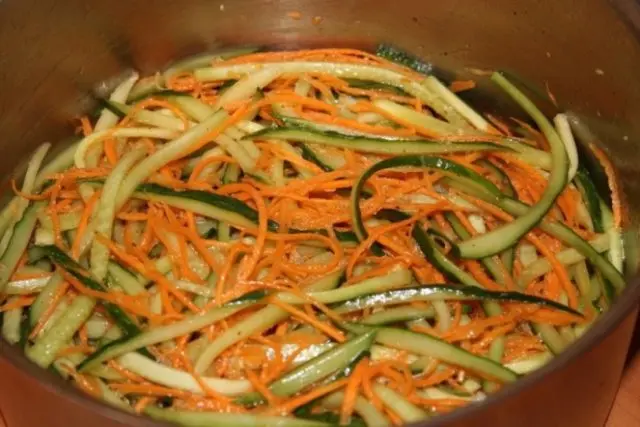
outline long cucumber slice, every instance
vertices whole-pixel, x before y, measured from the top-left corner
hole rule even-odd
[[[42,248],[52,261],[65,270],[79,281],[85,286],[91,289],[101,292],[107,292],[103,285],[91,278],[87,272],[64,252],[56,246],[47,246]],[[137,325],[122,308],[110,302],[102,301],[101,303],[114,321],[126,335],[131,336],[139,334],[140,330]]]
[[[65,313],[57,320],[53,326],[35,341],[34,345],[25,349],[25,353],[29,359],[41,367],[46,368],[54,361],[58,353],[68,342],[88,319],[93,311],[96,304],[95,299],[80,295],[74,299]]]
[[[215,308],[202,315],[194,315],[175,323],[150,329],[132,338],[127,337],[112,342],[101,348],[84,361],[79,367],[79,371],[89,371],[103,363],[103,362],[133,351],[163,342],[172,340],[177,337],[185,335],[201,329],[232,315],[245,308],[246,304],[227,307]]]
[[[351,312],[373,307],[379,307],[407,302],[449,300],[470,300],[514,302],[537,305],[555,309],[575,315],[582,316],[578,311],[555,301],[536,296],[510,291],[489,291],[476,286],[456,285],[425,285],[409,288],[397,289],[365,295],[349,300],[333,309],[340,313]]]
[[[409,423],[418,421],[429,418],[429,416],[427,412],[406,399],[399,393],[390,388],[380,384],[374,384],[373,389],[374,393],[381,399],[384,404],[388,407],[402,419],[402,421]]]
[[[277,396],[289,396],[294,394],[308,386],[341,370],[347,367],[363,353],[371,347],[375,337],[376,331],[369,331],[333,348],[289,372],[269,386],[270,391]],[[257,404],[262,401],[262,397],[258,394],[252,394],[238,398],[238,402],[244,404]]]
[[[384,276],[370,278],[349,286],[344,286],[334,290],[307,293],[310,300],[314,300],[326,304],[340,302],[358,297],[364,295],[400,287],[408,286],[412,280],[412,275],[410,269],[399,267],[394,269]],[[288,293],[280,293],[277,298],[289,304],[302,304],[309,303],[309,301],[294,294]]]
[[[466,258],[478,259],[496,254],[515,245],[521,237],[538,224],[553,205],[556,199],[564,189],[567,181],[568,169],[568,157],[563,143],[553,126],[536,106],[518,89],[513,85],[500,73],[494,73],[491,78],[514,99],[531,117],[542,131],[549,142],[551,148],[552,166],[547,186],[539,201],[519,217],[513,221],[484,234],[475,236],[458,244],[457,248],[461,257]]]
[[[110,239],[112,234],[113,225],[115,216],[115,200],[120,186],[127,172],[134,164],[145,156],[145,150],[142,146],[125,154],[111,172],[105,182],[101,196],[98,205],[94,221],[95,225],[95,233],[103,235]],[[102,243],[96,239],[91,246],[90,257],[91,272],[98,281],[103,281],[107,273],[107,267],[109,259],[109,249]]]
[[[118,357],[118,362],[122,367],[155,383],[169,387],[192,392],[198,394],[204,394],[205,392],[193,376],[187,372],[169,367],[136,353],[128,353]],[[221,378],[203,377],[202,380],[212,389],[218,393],[228,396],[235,396],[249,391],[253,388],[248,380],[232,380]]]
[[[518,375],[495,361],[473,354],[463,349],[431,336],[400,329],[384,327],[377,328],[376,341],[381,344],[421,355],[433,357],[443,362],[462,367],[484,375],[491,379],[507,383],[517,381]],[[353,324],[347,324],[346,328],[355,332],[361,332],[372,329],[363,325]]]
[[[168,163],[179,158],[189,151],[189,149],[201,139],[218,127],[228,118],[228,114],[222,110],[216,112],[204,121],[182,133],[179,137],[162,146],[163,147],[136,165],[129,173],[121,185],[116,202],[116,209],[120,209],[127,199],[133,194],[136,189],[147,177],[155,172]]]
[[[38,202],[29,206],[24,213],[22,218],[16,225],[13,231],[13,234],[8,247],[0,259],[0,293],[3,293],[6,285],[14,271],[27,247],[32,234],[35,228],[37,222],[39,210],[43,208],[44,202]]]
[[[435,317],[435,311],[433,307],[428,307],[424,308],[408,306],[402,306],[400,307],[388,308],[375,313],[363,318],[362,323],[369,325],[381,325],[427,318],[429,319]]]
[[[508,151],[509,149],[491,142],[479,143],[446,143],[424,140],[409,139],[405,140],[395,139],[375,138],[344,134],[333,131],[326,131],[322,132],[304,128],[286,127],[268,128],[248,135],[243,138],[252,140],[261,139],[278,139],[350,149],[372,153],[401,155],[416,154],[435,154],[486,151]]]

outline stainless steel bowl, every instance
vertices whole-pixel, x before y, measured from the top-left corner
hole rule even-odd
[[[636,145],[640,136],[640,45],[637,38],[640,10],[633,0],[604,1],[590,0],[458,0],[454,1],[368,0],[130,0],[124,1],[88,0],[0,0],[0,150],[0,172],[7,177],[34,147],[45,140],[57,141],[70,132],[69,120],[88,106],[87,95],[97,84],[132,67],[148,73],[181,56],[236,44],[264,44],[276,47],[347,45],[367,48],[379,41],[390,41],[448,70],[470,67],[508,69],[533,82],[547,84],[562,104],[585,116],[618,169],[628,209],[627,234],[629,243],[636,243],[640,209],[640,153]],[[603,426],[618,385],[635,318],[635,308],[640,295],[638,280],[633,278],[617,304],[585,337],[546,367],[482,402],[424,424],[431,426]],[[58,427],[89,425],[94,427],[155,426],[159,423],[120,412],[77,392],[68,384],[28,363],[19,351],[3,342],[0,346],[0,407],[9,427],[43,426]],[[638,258],[631,246],[628,256],[634,265]],[[300,20],[286,15],[289,11],[300,11]],[[315,16],[322,18],[320,24],[311,24]]]

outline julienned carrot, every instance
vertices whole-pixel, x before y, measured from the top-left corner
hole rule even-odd
[[[368,368],[366,366],[370,362],[366,356],[357,365],[350,377],[345,389],[343,402],[340,413],[340,424],[344,425],[349,422],[355,406],[356,400],[358,396],[358,391],[361,381],[362,383],[363,371]]]
[[[475,81],[471,80],[456,80],[451,83],[449,87],[453,92],[460,92],[472,89],[476,87],[476,85]]]
[[[328,172],[294,140],[288,141],[294,152],[271,140],[252,142],[259,151],[253,172],[232,176],[238,161],[228,153],[207,157],[202,148],[213,145],[220,133],[236,138],[253,127],[282,125],[272,106],[282,103],[298,117],[322,125],[385,137],[404,138],[426,137],[441,142],[493,142],[500,145],[504,137],[526,133],[524,143],[548,152],[550,146],[542,133],[527,123],[515,121],[521,128],[516,131],[502,118],[486,115],[493,126],[484,133],[441,136],[382,111],[371,101],[383,98],[404,104],[423,114],[435,116],[430,107],[412,95],[399,95],[383,86],[365,88],[339,76],[316,72],[283,74],[262,89],[260,99],[251,96],[221,105],[229,115],[222,124],[198,140],[181,158],[162,166],[146,180],[178,191],[197,190],[232,197],[254,212],[255,225],[236,227],[206,219],[222,239],[202,235],[200,214],[179,205],[131,199],[116,213],[113,237],[97,236],[117,261],[150,290],[133,297],[108,286],[103,293],[89,288],[68,272],[28,337],[36,342],[61,302],[83,294],[118,306],[144,327],[162,326],[207,312],[254,291],[267,294],[258,303],[197,331],[146,348],[159,362],[189,374],[202,390],[200,395],[155,384],[110,360],[107,365],[122,377],[117,381],[104,379],[112,391],[129,396],[132,408],[139,412],[164,397],[172,397],[174,409],[284,415],[310,403],[330,393],[343,387],[345,399],[336,413],[345,424],[353,414],[360,393],[395,425],[403,420],[374,393],[374,384],[380,381],[416,405],[441,414],[466,404],[464,399],[425,399],[419,390],[440,385],[462,391],[462,378],[483,379],[480,373],[433,359],[419,376],[411,372],[411,354],[400,349],[379,360],[361,359],[347,378],[315,384],[290,397],[275,395],[268,386],[296,365],[299,357],[318,346],[345,342],[349,338],[337,325],[385,314],[386,308],[370,308],[343,314],[310,296],[306,287],[345,267],[344,287],[370,278],[381,278],[399,265],[412,269],[417,284],[447,283],[442,271],[425,259],[413,238],[411,229],[416,222],[434,223],[447,235],[455,236],[443,213],[453,213],[472,236],[479,235],[468,214],[480,215],[489,231],[514,218],[486,202],[462,195],[471,205],[456,202],[443,180],[447,173],[415,168],[386,170],[367,180],[367,194],[359,202],[369,236],[361,242],[345,237],[354,230],[349,193],[364,170],[388,156],[347,149],[317,146],[324,158],[340,159],[342,166]],[[498,337],[504,339],[503,363],[548,351],[541,339],[523,325],[531,322],[563,327],[593,321],[595,309],[586,309],[584,318],[558,310],[513,302],[499,302],[503,313],[488,318],[477,301],[444,301],[451,317],[448,329],[442,332],[428,317],[405,325],[415,332],[435,337],[483,357]],[[47,200],[56,245],[65,249],[68,228],[75,237],[68,252],[81,263],[88,261],[82,251],[100,195],[99,185],[87,200],[85,180],[103,181],[121,156],[141,144],[151,153],[167,142],[150,138],[113,138],[109,131],[103,140],[104,150],[95,167],[49,173],[50,185],[39,192],[24,195],[12,181],[13,191],[27,201]],[[198,339],[212,341],[266,306],[275,306],[290,314],[289,318],[234,343],[219,354],[206,375],[248,380],[267,403],[250,410],[217,393],[192,365]],[[213,68],[242,64],[305,61],[366,65],[402,73],[408,81],[421,82],[424,76],[371,54],[353,49],[313,49],[288,52],[262,52],[213,62]],[[486,177],[490,172],[478,160],[488,159],[508,176],[520,200],[531,205],[540,200],[549,181],[546,174],[507,152],[471,152],[440,155]],[[535,229],[523,237],[553,267],[549,273],[526,285],[524,292],[558,301],[566,296],[570,307],[576,308],[583,299],[565,267],[554,254],[566,247],[557,239]],[[500,284],[475,260],[456,259],[452,245],[444,244],[447,256],[488,290],[512,289],[525,268],[517,257],[510,272],[498,255],[491,258],[500,271]],[[165,83],[168,89],[184,92],[209,105],[216,106],[228,81],[199,82],[190,71],[170,75]],[[560,221],[589,241],[594,233],[579,227],[580,192],[567,186],[556,200],[546,219]],[[151,96],[133,104],[129,115],[115,126],[130,126],[142,109],[167,110],[187,128],[192,126],[185,112],[163,98]],[[625,221],[613,167],[601,151],[595,150],[612,187],[614,226]],[[59,356],[94,352],[87,326],[83,325]],[[26,254],[22,256],[10,281],[44,280],[51,272],[30,271]],[[67,370],[83,390],[99,397],[103,393],[94,377]],[[410,215],[407,220],[388,224],[377,214],[384,209],[398,209]],[[36,294],[17,296],[0,311],[31,306]],[[427,301],[408,301],[395,307],[420,312],[432,306]],[[303,302],[299,305],[287,304],[275,296],[279,291],[295,295]],[[278,170],[286,185],[276,187],[268,182],[271,170]],[[89,117],[82,117],[79,132],[90,136],[94,127]],[[456,81],[450,87],[454,92],[474,88],[474,81]],[[383,255],[371,250],[374,243],[383,249]],[[365,113],[379,122],[361,121]],[[98,305],[95,312],[104,315],[104,308]],[[203,279],[202,272],[209,270],[212,275]]]
[[[35,297],[22,296],[10,302],[8,302],[0,306],[0,312],[2,312],[20,308],[26,307],[31,305],[35,299]]]

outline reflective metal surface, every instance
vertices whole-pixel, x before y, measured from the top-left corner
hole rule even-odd
[[[129,0],[117,2],[102,0],[0,0],[0,174],[7,177],[34,147],[45,140],[56,141],[71,131],[70,118],[87,107],[88,93],[101,81],[132,67],[148,73],[178,57],[218,47],[240,44],[265,44],[277,47],[344,45],[367,47],[386,40],[429,59],[445,70],[459,70],[464,67],[499,68],[514,71],[525,80],[548,86],[562,104],[588,117],[596,136],[617,165],[630,212],[627,223],[631,241],[636,241],[640,198],[639,140],[640,118],[640,49],[634,24],[640,22],[640,15],[634,0],[617,1],[624,13],[617,12],[609,2],[592,0],[451,0],[447,1],[375,0],[225,0]],[[427,425],[468,426],[603,426],[618,383],[633,324],[640,288],[633,280],[614,310],[605,316],[586,337],[550,365],[481,403],[438,419]],[[95,427],[154,426],[159,424],[114,410],[76,392],[71,386],[29,364],[16,350],[0,342],[0,406],[9,427],[43,426],[58,427],[89,425]],[[302,19],[291,19],[286,13],[299,10]],[[316,15],[323,18],[318,26],[311,23]]]

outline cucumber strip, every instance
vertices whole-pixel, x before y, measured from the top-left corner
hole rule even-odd
[[[623,268],[624,254],[624,248],[621,233],[619,229],[614,224],[612,212],[606,204],[601,200],[602,221],[605,232],[609,239],[609,247],[608,258],[611,263],[618,272],[622,272]]]
[[[15,308],[4,312],[1,320],[2,322],[2,337],[10,344],[18,344],[21,340],[21,328],[23,308]],[[7,303],[14,301],[16,297],[8,297]]]
[[[546,171],[552,170],[552,160],[549,152],[535,148],[523,142],[512,138],[505,138],[501,140],[501,145],[514,151],[516,156],[521,160],[531,165]]]
[[[517,199],[517,194],[513,186],[509,177],[498,167],[489,161],[487,160],[478,160],[477,164],[482,167],[494,176],[495,179],[501,184],[501,188],[504,194],[512,198]],[[513,266],[515,259],[515,247],[506,250],[499,255],[505,267],[509,273],[513,273]]]
[[[254,334],[262,331],[289,317],[290,313],[276,306],[268,306],[240,321],[225,331],[211,342],[205,341],[206,337],[201,341],[197,340],[189,344],[192,350],[190,355],[195,356],[196,362],[193,368],[198,372],[205,372],[219,354],[234,344]],[[318,291],[332,289],[338,286],[345,271],[341,269],[329,274],[308,286],[305,291]],[[200,354],[200,348],[205,342],[207,344]]]
[[[8,282],[5,288],[4,293],[7,295],[26,295],[36,293],[42,290],[47,284],[50,281],[51,277],[34,278],[32,279],[17,280]]]
[[[502,193],[511,198],[517,199],[517,194],[508,175],[503,172],[500,168],[491,162],[487,160],[479,160],[475,163],[488,171],[501,185],[501,189]]]
[[[30,307],[29,313],[30,323],[32,327],[36,325],[41,316],[46,310],[52,302],[53,297],[58,291],[59,287],[63,285],[64,281],[63,277],[59,272],[55,272],[48,282],[46,286],[44,287]]]
[[[551,352],[556,355],[561,353],[567,348],[570,343],[561,335],[558,332],[554,326],[546,324],[534,323],[532,326],[534,330],[538,333],[540,337]]]
[[[173,91],[166,89],[164,85],[164,80],[160,74],[156,74],[148,78],[144,78],[137,81],[129,93],[126,100],[127,103],[137,102],[151,96],[159,95],[167,93],[178,93]]]
[[[376,139],[381,139],[388,141],[419,140],[417,139],[410,139],[400,137],[381,135],[373,133],[356,130],[341,126],[315,122],[297,117],[293,111],[289,109],[281,108],[277,108],[278,104],[274,104],[274,111],[275,117],[282,121],[286,128],[290,128],[303,129],[323,133],[328,131],[352,137],[362,137]],[[249,133],[254,133],[263,129],[255,129]]]
[[[195,98],[188,95],[172,95],[165,97],[168,101],[179,108],[188,116],[197,122],[203,122],[217,111],[213,107]]]
[[[110,101],[121,103],[125,103],[133,87],[139,78],[138,74],[134,72],[117,86],[113,91],[109,98]],[[94,127],[94,132],[101,132],[113,128],[117,123],[120,117],[105,107],[102,111]],[[102,147],[94,147],[94,151],[89,156],[90,159],[88,163],[89,167],[95,167],[99,158],[102,153]]]
[[[298,143],[301,151],[302,158],[315,164],[323,170],[323,171],[328,172],[338,169],[332,165],[329,163],[335,163],[328,160],[320,151],[309,146],[303,143]]]
[[[135,107],[109,100],[104,100],[103,102],[106,108],[120,117],[130,116],[133,110],[132,118],[139,123],[173,131],[185,131],[185,124],[181,119],[172,115],[163,114],[156,111],[141,109],[134,110]]]
[[[234,79],[240,76],[252,73],[262,69],[275,69],[284,74],[327,73],[343,79],[349,79],[368,80],[393,86],[398,88],[409,94],[414,96],[433,109],[441,116],[453,123],[460,122],[459,115],[452,108],[445,104],[427,88],[422,85],[422,81],[409,78],[404,74],[391,70],[375,66],[355,64],[323,62],[308,62],[255,63],[239,64],[226,66],[222,65],[213,67],[196,69],[194,75],[196,79],[204,82]]]
[[[386,427],[392,425],[388,418],[371,403],[363,397],[358,395],[354,407],[355,412],[362,417],[368,427]],[[339,410],[342,406],[345,397],[344,392],[340,391],[332,394],[322,400],[321,405],[328,409],[335,410]]]
[[[48,182],[50,182],[50,175],[66,169],[73,165],[73,156],[77,147],[77,142],[72,143],[60,153],[49,163],[41,169],[36,178],[32,190],[34,192],[38,191]],[[2,210],[0,213],[0,234],[4,234],[4,233],[13,217],[17,204],[19,203],[20,197],[14,196],[6,206]]]
[[[134,411],[128,401],[122,396],[118,393],[114,391],[105,384],[105,382],[98,378],[94,379],[100,389],[101,396],[99,397],[108,404],[116,408],[129,412],[133,413]]]
[[[74,163],[77,168],[88,168],[87,156],[89,152],[93,152],[95,146],[100,146],[99,142],[103,139],[108,137],[119,138],[139,138],[144,137],[168,140],[175,138],[178,134],[176,131],[158,128],[149,128],[143,127],[137,128],[129,128],[125,127],[111,130],[107,130],[99,132],[95,132],[83,139],[79,144],[74,154]]]
[[[68,213],[63,213],[58,216],[59,226],[61,231],[67,231],[75,229],[79,226],[81,220],[82,212],[70,212]],[[42,227],[48,230],[53,230],[53,223],[50,216],[43,209],[38,216],[38,219]]]
[[[478,259],[496,254],[515,245],[519,240],[523,236],[540,222],[553,205],[556,199],[564,189],[567,181],[568,157],[563,143],[553,127],[542,113],[528,98],[514,86],[500,73],[494,73],[491,78],[514,99],[531,117],[542,131],[549,142],[551,148],[552,168],[547,185],[539,201],[531,207],[521,216],[510,222],[484,234],[473,237],[458,244],[457,249],[462,258]]]
[[[29,161],[23,181],[21,191],[26,194],[31,194],[35,186],[35,181],[44,159],[51,146],[48,142],[38,147]],[[0,256],[5,253],[13,235],[15,225],[21,219],[30,203],[30,201],[21,197],[17,197],[15,204],[11,209],[11,214],[9,222],[0,240]]]
[[[193,315],[172,324],[168,325],[151,328],[132,338],[126,337],[110,343],[99,349],[82,363],[79,367],[79,371],[89,371],[103,363],[103,362],[133,351],[163,342],[172,340],[180,336],[186,335],[201,329],[226,318],[245,308],[248,305],[234,305],[234,306],[215,308],[202,315]]]
[[[427,412],[406,399],[399,393],[390,388],[378,383],[373,386],[374,392],[380,400],[406,423],[416,422],[425,419],[430,418]]]
[[[444,136],[457,135],[461,133],[460,127],[451,124],[437,118],[385,99],[379,99],[372,102],[375,106],[385,112],[400,124],[408,123],[417,127],[428,131],[440,136]]]
[[[394,328],[384,327],[377,329],[376,342],[391,347],[408,351],[415,354],[433,357],[446,363],[459,366],[473,371],[491,379],[507,383],[517,381],[517,374],[498,363],[490,359],[473,354],[463,349],[431,336]],[[362,332],[372,328],[363,325],[349,324],[345,328],[354,332]]]
[[[166,422],[173,423],[188,427],[220,426],[231,427],[331,427],[331,424],[316,421],[290,417],[284,417],[265,415],[257,415],[246,413],[232,413],[197,411],[181,411],[170,409],[161,409],[156,407],[148,406],[144,411],[147,415],[156,420]]]
[[[575,140],[567,116],[564,114],[557,114],[554,118],[554,123],[558,134],[564,145],[567,154],[569,165],[567,176],[569,182],[573,180],[578,169],[579,161],[578,153]]]
[[[216,112],[204,121],[182,133],[179,137],[169,142],[164,145],[154,153],[137,164],[129,173],[122,183],[119,190],[115,208],[120,209],[127,199],[133,194],[136,189],[145,179],[165,165],[170,162],[179,159],[204,137],[208,134],[222,125],[229,116],[225,111],[221,110]]]
[[[246,149],[246,146],[242,145],[237,141],[227,135],[220,135],[215,140],[227,153],[237,161],[243,171],[247,173],[252,173],[255,169],[257,162],[257,158],[252,158]]]
[[[280,71],[274,68],[265,68],[247,75],[243,77],[221,95],[217,100],[214,106],[215,109],[218,109],[233,102],[251,98],[259,90],[265,87],[280,75]]]
[[[55,359],[60,350],[66,346],[76,333],[91,315],[96,304],[95,300],[86,296],[80,295],[74,299],[65,313],[52,325],[50,329],[37,338],[33,346],[27,346],[25,353],[28,358],[42,368],[47,368]]]
[[[94,313],[94,314],[85,324],[86,329],[88,338],[95,340],[102,338],[109,329],[110,325],[109,321],[103,317]]]
[[[474,171],[448,159],[437,157],[417,155],[393,157],[376,163],[370,167],[361,174],[352,190],[350,199],[353,228],[356,235],[360,240],[365,240],[368,235],[362,219],[361,211],[359,203],[363,189],[368,179],[378,172],[387,169],[410,167],[415,168],[425,168],[439,171],[454,177],[459,181],[464,183],[471,188],[476,188],[489,194],[493,194],[497,195],[501,194],[497,187]]]
[[[407,286],[410,284],[413,278],[411,271],[403,267],[396,267],[384,276],[369,278],[355,284],[341,287],[337,289],[325,291],[307,293],[309,299],[327,304],[335,303],[345,301],[375,292],[380,292],[385,290]],[[294,294],[283,292],[278,294],[278,299],[289,304],[306,304],[310,301]]]
[[[276,306],[267,306],[237,323],[218,336],[210,343],[204,340],[196,340],[189,344],[188,351],[191,356],[195,356],[196,362],[193,368],[199,373],[205,372],[218,355],[234,344],[256,333],[259,333],[271,327],[281,321],[289,317],[289,313]],[[201,354],[195,354],[201,350]],[[203,343],[207,346],[202,348]]]
[[[50,176],[53,174],[67,169],[74,165],[74,156],[80,141],[76,136],[65,141],[67,142],[59,142],[58,145],[65,145],[65,148],[60,152],[48,163],[40,170],[34,184],[34,191],[40,190],[46,183],[50,182]]]
[[[424,61],[414,55],[404,51],[392,45],[383,43],[376,46],[376,55],[389,61],[402,65],[422,74],[429,75],[433,73],[434,69],[433,64]]]
[[[518,278],[517,284],[521,289],[525,287],[534,280],[553,270],[553,268],[546,258],[540,258],[526,266]],[[569,266],[580,262],[584,260],[585,256],[577,250],[573,248],[568,248],[556,253],[555,256],[561,264]],[[609,239],[606,234],[601,234],[587,243],[598,253],[606,252],[609,248]]]
[[[511,291],[491,291],[472,285],[424,285],[408,288],[396,289],[359,296],[333,308],[337,313],[347,313],[373,307],[377,307],[408,302],[423,301],[458,300],[506,301],[537,305],[558,310],[575,315],[582,316],[580,313],[561,303],[540,297]],[[324,302],[322,298],[314,299]],[[309,294],[310,299],[314,294]]]
[[[505,364],[505,366],[518,374],[523,375],[530,373],[544,366],[554,358],[553,354],[548,352],[540,353],[535,355],[515,360]]]
[[[137,162],[145,156],[147,150],[143,147],[138,147],[127,153],[120,159],[107,178],[102,189],[94,220],[95,226],[95,233],[102,235],[111,240],[114,218],[115,220],[115,200],[121,184],[130,168]],[[110,255],[109,249],[102,243],[98,239],[94,239],[90,251],[90,260],[91,272],[98,281],[102,281],[106,278],[108,264]]]
[[[576,174],[574,181],[590,214],[593,230],[598,233],[604,233],[604,228],[602,216],[602,208],[598,191],[590,176],[588,171],[584,167],[579,167]]]
[[[54,263],[66,271],[85,286],[91,289],[101,292],[109,292],[100,283],[89,277],[87,272],[64,252],[55,246],[47,246],[42,248]],[[114,321],[126,335],[131,336],[137,335],[141,331],[136,324],[122,308],[112,303],[105,301],[101,301],[102,305]]]
[[[146,292],[145,287],[138,281],[136,277],[127,270],[115,262],[108,262],[107,268],[108,278],[123,290],[127,295],[138,295]]]
[[[162,78],[167,81],[176,74],[193,71],[195,69],[210,65],[215,62],[230,59],[239,56],[251,54],[259,51],[260,47],[248,46],[244,47],[235,48],[218,52],[202,53],[181,59],[175,62],[162,73]]]
[[[219,195],[208,192],[196,190],[185,190],[181,191],[175,190],[155,184],[141,184],[137,188],[133,196],[141,199],[167,203],[168,205],[178,207],[216,220],[223,221],[236,226],[250,228],[254,228],[258,222],[258,216],[257,212],[246,204],[232,197]],[[276,224],[270,221],[270,229],[273,231],[277,230]]]
[[[387,308],[387,309],[379,311],[362,319],[362,324],[373,325],[382,325],[399,322],[409,321],[419,319],[427,318],[431,319],[436,315],[433,307],[422,308],[409,306],[403,306],[401,307]]]
[[[243,140],[281,139],[305,143],[323,145],[373,153],[402,155],[403,154],[428,154],[487,151],[504,151],[510,149],[490,142],[464,143],[444,143],[419,139],[396,139],[392,140],[381,137],[375,138],[344,134],[332,131],[319,131],[296,127],[280,127],[276,128],[268,128],[245,136]]]
[[[124,368],[134,373],[139,375],[152,382],[168,387],[192,392],[201,395],[207,393],[190,373],[170,367],[154,361],[146,357],[136,353],[128,353],[118,357],[118,363]],[[231,380],[222,378],[206,377],[200,379],[216,392],[226,396],[236,396],[249,391],[253,388],[248,380]]]
[[[455,390],[450,389],[446,389],[443,387],[431,387],[426,389],[420,390],[416,392],[420,397],[427,399],[439,400],[440,399],[452,399],[462,401],[471,402],[479,400],[485,395],[481,393],[476,395],[472,394],[468,394]]]
[[[440,81],[437,77],[431,75],[426,78],[424,83],[432,92],[436,94],[446,102],[472,125],[477,129],[481,131],[486,132],[490,130],[491,126],[487,120],[478,113]]]
[[[0,258],[0,294],[4,292],[5,287],[18,264],[28,245],[36,225],[39,211],[44,206],[44,202],[36,202],[28,207],[25,211],[21,219],[16,223],[8,248]]]
[[[487,257],[480,260],[486,269],[496,281],[498,283],[506,287],[507,280],[501,268],[493,258]],[[452,212],[447,212],[443,215],[452,228],[457,236],[462,240],[465,240],[471,237],[471,235],[456,216]]]
[[[362,354],[370,348],[375,336],[376,331],[374,330],[355,337],[310,360],[302,365],[287,373],[269,386],[270,391],[277,396],[290,396],[317,382],[327,377],[346,368]],[[263,397],[258,393],[252,393],[238,398],[236,402],[247,405],[254,405],[263,402]]]
[[[586,262],[580,261],[574,265],[573,272],[574,280],[580,292],[583,307],[588,307],[591,303],[591,295],[593,294],[592,285],[589,275]]]

